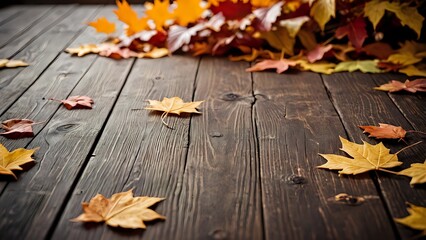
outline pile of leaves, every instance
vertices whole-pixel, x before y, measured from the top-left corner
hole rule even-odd
[[[426,46],[422,32],[424,17],[426,10],[426,2],[417,0],[404,1],[360,0],[347,1],[325,0],[207,0],[183,0],[146,2],[140,12],[136,11],[124,0],[116,2],[118,9],[114,11],[119,20],[125,24],[124,32],[116,32],[116,25],[102,17],[88,24],[99,32],[108,34],[108,40],[102,43],[93,43],[67,49],[69,53],[81,56],[92,53],[117,59],[133,57],[144,58],[156,58],[166,56],[178,51],[188,52],[195,56],[204,54],[216,56],[226,55],[233,61],[260,61],[247,71],[261,71],[267,69],[275,69],[279,73],[292,69],[306,70],[328,74],[335,72],[359,70],[363,72],[373,73],[394,71],[404,73],[410,76],[426,76],[426,66],[420,62],[426,55]]]

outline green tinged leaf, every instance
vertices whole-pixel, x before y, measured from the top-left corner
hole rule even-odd
[[[383,72],[377,66],[377,60],[361,60],[357,61],[352,61],[342,62],[337,65],[334,70],[334,72],[341,72],[346,71],[351,72],[359,70],[360,71],[366,73],[378,73]]]

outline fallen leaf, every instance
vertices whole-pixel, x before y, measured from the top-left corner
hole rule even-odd
[[[0,68],[9,68],[22,67],[29,66],[29,64],[21,60],[16,60],[0,59]]]
[[[253,13],[255,17],[259,20],[259,24],[256,26],[258,27],[260,31],[270,31],[272,27],[272,24],[276,22],[277,18],[281,15],[282,5],[283,7],[284,2],[280,1],[270,7],[260,8],[254,10]],[[296,35],[294,34],[293,38]]]
[[[202,24],[198,24],[194,26],[189,28],[176,25],[171,26],[169,30],[167,41],[167,45],[170,52],[173,52],[177,50],[184,45],[190,43],[192,37],[195,36],[198,31],[200,31],[206,27]]]
[[[52,98],[48,99],[51,100],[60,102],[64,105],[66,109],[70,110],[75,109],[92,109],[92,104],[94,103],[92,99],[92,98],[85,96],[72,96],[64,100],[57,100]]]
[[[404,66],[406,66],[414,64],[422,61],[422,58],[418,57],[416,57],[414,53],[410,52],[398,52],[400,53],[395,53],[388,56],[387,61],[391,62],[395,64],[400,64]]]
[[[396,92],[404,90],[412,93],[416,93],[417,91],[422,92],[426,92],[426,79],[417,79],[412,81],[408,80],[407,79],[404,83],[399,81],[393,80],[386,84],[381,85],[378,87],[373,88],[376,90],[378,90],[392,92]]]
[[[308,52],[306,56],[309,62],[312,63],[322,59],[323,58],[325,53],[329,52],[329,51],[334,47],[330,44],[326,45],[317,45],[315,48]]]
[[[356,50],[353,46],[349,43],[345,45],[335,44],[333,44],[333,53],[335,57],[339,60],[343,62],[349,61],[347,54]]]
[[[111,22],[108,21],[105,17],[101,17],[95,21],[91,22],[88,23],[88,25],[93,27],[95,28],[97,32],[109,34],[115,32],[116,28],[115,24]]]
[[[145,108],[145,109],[149,110],[158,111],[162,111],[163,113],[161,117],[162,122],[167,126],[169,126],[164,120],[167,116],[169,114],[175,114],[179,115],[182,113],[199,113],[196,108],[204,101],[188,102],[184,102],[181,98],[177,97],[168,98],[164,97],[162,101],[152,100],[148,100],[150,105]]]
[[[163,30],[163,26],[164,27],[168,25],[168,21],[173,19],[174,15],[169,11],[170,7],[169,1],[167,0],[154,0],[154,2],[153,3],[149,2],[145,2],[144,6],[146,9],[145,13],[148,18],[154,22],[157,30]]]
[[[165,220],[165,217],[148,208],[159,202],[164,200],[164,198],[150,197],[142,196],[144,197],[134,197],[131,189],[130,191],[113,194],[109,199],[100,194],[98,194],[91,199],[89,203],[85,202],[82,203],[83,211],[84,213],[73,219],[70,221],[77,222],[104,222],[108,225],[114,227],[118,227],[134,229],[146,229],[144,222],[158,219]]]
[[[35,124],[34,121],[27,119],[8,119],[10,120],[3,121],[1,127],[7,132],[0,133],[2,136],[13,139],[29,137],[33,137],[34,135],[32,127]]]
[[[379,123],[379,127],[375,126],[359,126],[363,131],[364,129],[364,133],[370,133],[369,137],[374,137],[378,139],[403,139],[406,135],[406,130],[399,126],[396,126],[388,124]]]
[[[286,54],[293,55],[293,49],[295,42],[295,38],[292,38],[289,34],[288,30],[284,27],[277,27],[277,29],[270,31],[265,32],[261,32],[261,37],[265,39],[270,45],[276,49],[282,51],[283,49]]]
[[[316,0],[313,4],[310,11],[310,15],[314,18],[319,25],[322,31],[324,31],[325,26],[328,21],[329,21],[331,17],[335,17],[336,11],[336,5],[335,0]]]
[[[339,72],[346,71],[351,72],[359,70],[360,71],[366,73],[378,73],[383,72],[377,66],[378,61],[374,60],[357,60],[359,61],[354,61],[340,62],[335,68],[334,72]]]
[[[363,18],[362,17],[358,17],[347,24],[336,29],[335,35],[337,39],[341,39],[346,36],[348,37],[353,46],[357,49],[361,49],[364,41],[367,37],[366,24]]]
[[[340,138],[342,145],[341,150],[345,152],[353,158],[350,158],[338,155],[330,154],[319,154],[328,161],[324,164],[317,167],[333,170],[340,170],[338,175],[347,174],[351,174],[355,175],[373,170],[380,170],[384,168],[392,168],[401,165],[396,154],[390,154],[390,150],[381,143],[374,145],[364,142],[360,144],[353,143],[341,137]]]
[[[410,167],[399,172],[398,173],[398,174],[407,176],[412,178],[410,182],[410,185],[425,183],[426,181],[426,161],[423,163],[417,163],[411,164],[411,166]]]
[[[16,176],[13,172],[13,170],[23,170],[21,166],[30,163],[34,162],[35,161],[31,157],[38,148],[33,149],[29,150],[21,148],[15,149],[14,151],[10,152],[1,144],[0,145],[0,174],[13,176],[16,180],[17,178]]]
[[[304,23],[308,22],[311,19],[307,16],[301,16],[299,17],[282,20],[279,23],[280,26],[285,27],[288,31],[290,37],[294,38],[299,32]],[[313,37],[314,42],[315,41],[315,37]]]
[[[424,70],[420,69],[415,66],[411,65],[410,65],[408,66],[407,66],[398,70],[398,72],[406,74],[408,76],[419,76],[426,77],[426,70]]]
[[[275,60],[264,60],[259,62],[253,66],[245,70],[248,72],[253,72],[262,71],[268,69],[276,69],[276,73],[281,73],[287,70],[288,70],[289,66],[295,66],[297,65],[297,61],[281,58],[283,59]]]
[[[67,48],[64,50],[72,55],[76,54],[79,57],[92,53],[99,53],[100,51],[99,46],[96,44],[85,44],[75,48]]]
[[[176,0],[175,2],[177,6],[173,13],[176,20],[181,26],[186,26],[190,23],[196,22],[202,15],[205,10],[205,6],[204,8],[201,0]]]
[[[122,1],[116,0],[116,3],[118,7],[118,9],[114,11],[120,21],[124,22],[128,27],[127,30],[127,35],[130,35],[129,36],[141,31],[146,30],[148,26],[147,21],[148,18],[146,17],[139,18],[137,14],[125,0]]]
[[[138,58],[160,58],[169,55],[169,50],[166,48],[153,48],[152,50],[146,53],[138,53]]]
[[[334,68],[336,65],[337,64],[326,62],[321,62],[309,63],[308,61],[304,60],[298,60],[297,62],[301,67],[303,70],[315,72],[317,73],[330,74],[334,72]]]
[[[248,1],[238,0],[234,0],[232,1],[221,1],[216,3],[218,4],[211,4],[210,9],[213,13],[214,14],[222,13],[224,17],[228,20],[236,20],[241,19],[248,15],[252,12],[252,6],[250,2]]]
[[[421,236],[425,236],[426,234],[426,208],[424,207],[417,206],[413,204],[408,203],[408,207],[407,210],[409,214],[409,215],[403,218],[395,218],[395,221],[408,227],[413,229],[422,231],[419,237]]]
[[[400,70],[402,66],[402,64],[396,64],[389,62],[384,62],[382,61],[377,63],[377,67],[383,70],[388,71],[396,72]]]
[[[392,54],[395,52],[388,43],[376,42],[367,45],[362,48],[363,51],[369,55],[370,55],[382,60],[386,59]]]

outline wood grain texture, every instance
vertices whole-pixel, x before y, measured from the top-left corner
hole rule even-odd
[[[388,123],[394,125],[401,126],[405,129],[413,129],[410,123],[404,116],[395,105],[387,93],[373,90],[377,84],[374,79],[378,79],[382,77],[380,76],[358,73],[346,73],[342,74],[335,74],[328,76],[323,76],[325,84],[349,135],[351,140],[358,142],[362,139],[371,143],[375,144],[380,141],[366,137],[358,127],[360,125],[378,125],[378,123]],[[378,181],[380,185],[382,193],[390,209],[391,217],[401,217],[407,215],[405,204],[407,201],[422,206],[426,206],[426,188],[422,186],[411,188],[409,184],[409,177],[391,175],[386,173],[377,173]],[[398,155],[400,160],[404,163],[401,167],[396,168],[393,170],[398,171],[409,166],[413,162],[423,162],[426,157],[426,144],[422,143]],[[404,110],[406,115],[410,118],[417,128],[425,129],[424,123],[420,123],[416,116],[420,115],[420,119],[425,117],[425,112],[416,112],[420,109],[424,109],[424,104],[417,100],[415,104]],[[398,142],[394,140],[385,140],[384,143],[393,153],[406,146],[404,142]],[[415,236],[416,233],[400,225],[396,225],[403,239],[409,239]],[[396,100],[401,104],[403,103],[408,107],[410,101],[417,98],[412,96],[403,94],[398,94],[400,100]],[[419,137],[409,137],[405,139],[409,144],[418,141]]]
[[[0,8],[0,26],[6,23],[11,20],[21,12],[23,11],[22,6],[21,7],[17,6],[10,6],[8,7]]]
[[[160,114],[144,110],[147,105],[146,99],[161,99],[165,97],[181,96],[187,101],[191,100],[198,60],[189,56],[174,56],[169,58],[155,59],[138,59],[122,92],[93,154],[83,174],[72,195],[53,235],[53,239],[140,239],[143,233],[143,239],[165,239],[172,238],[177,230],[172,219],[178,216],[181,208],[178,194],[182,191],[182,179],[189,142],[188,133],[190,116],[177,117],[172,115],[166,119],[174,129],[170,129],[161,124]],[[165,215],[168,219],[149,226],[146,231],[112,229],[102,224],[85,225],[80,223],[70,223],[69,219],[76,217],[81,213],[81,202],[88,201],[98,193],[107,196],[133,188],[136,195],[157,196],[167,198],[156,209],[160,214]]]
[[[368,175],[357,177],[341,177],[335,172],[315,168],[326,161],[317,154],[322,153],[339,153],[340,142],[338,136],[345,136],[345,131],[327,95],[322,82],[318,74],[310,73],[303,73],[280,75],[273,73],[254,73],[254,92],[256,97],[255,110],[255,120],[258,132],[263,206],[266,239],[374,239],[378,236],[388,239],[395,238],[390,222],[373,183]],[[334,202],[334,196],[340,193],[345,193],[356,196],[368,196],[368,200],[361,205],[355,206]]]
[[[93,110],[67,110],[63,107],[59,109],[46,126],[29,144],[28,148],[40,147],[39,151],[35,154],[36,164],[31,170],[21,174],[19,181],[15,182],[10,182],[0,197],[0,205],[8,208],[0,208],[0,231],[3,237],[10,239],[44,239],[55,221],[57,215],[61,210],[64,201],[86,160],[88,160],[88,155],[100,132],[118,96],[133,63],[133,59],[118,61],[105,58],[98,58],[70,95],[82,95],[91,96],[95,102]]]
[[[25,68],[7,69],[3,69],[0,73],[0,94],[3,100],[0,106],[0,115],[28,89],[37,79],[60,53],[76,36],[86,26],[82,23],[93,18],[98,7],[94,6],[82,8],[68,16],[58,23],[48,31],[27,46],[15,56],[15,59],[20,59],[27,62],[31,65]]]

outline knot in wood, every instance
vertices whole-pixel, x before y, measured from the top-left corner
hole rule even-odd
[[[346,194],[347,193],[339,193],[341,194],[337,194],[334,199],[335,199],[336,203],[337,202],[343,203],[352,206],[356,206],[361,204],[366,200],[362,197],[358,197]]]
[[[77,124],[73,124],[69,123],[71,124],[64,124],[60,126],[59,126],[55,129],[60,132],[66,132],[71,130],[77,126]]]
[[[225,231],[221,229],[217,229],[212,231],[209,233],[209,236],[216,240],[218,240],[227,239],[227,235],[226,231]]]
[[[223,96],[223,100],[228,101],[234,101],[239,99],[240,97],[240,95],[233,93],[228,93]]]
[[[209,135],[213,138],[218,138],[223,136],[224,135],[219,132],[211,132]]]
[[[307,183],[307,181],[305,177],[297,175],[292,175],[287,178],[287,179],[290,184],[303,184]]]

